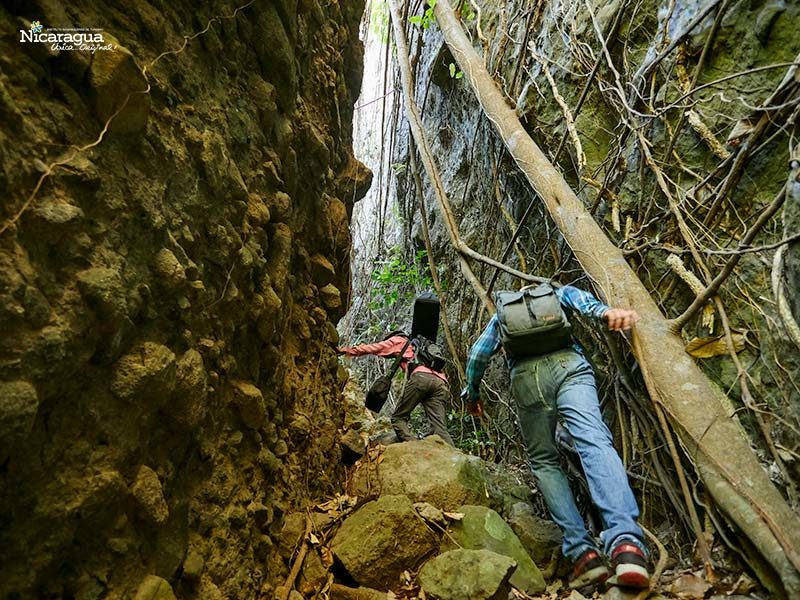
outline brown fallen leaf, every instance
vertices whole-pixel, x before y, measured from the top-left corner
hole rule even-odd
[[[447,519],[455,521],[462,521],[465,515],[463,513],[451,512],[443,512],[443,514]]]
[[[705,597],[705,594],[712,586],[707,582],[693,574],[685,574],[673,581],[669,588],[669,592],[683,599],[701,599]]]
[[[725,336],[721,335],[720,336],[697,338],[692,339],[685,347],[686,352],[696,358],[708,358],[728,354],[728,348]],[[732,332],[734,348],[738,352],[744,349],[746,342],[746,334],[738,332]]]
[[[329,568],[334,564],[334,560],[332,552],[328,547],[322,546],[320,549],[321,559],[324,567]]]

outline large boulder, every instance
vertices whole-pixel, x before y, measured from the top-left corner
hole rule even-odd
[[[406,570],[414,570],[421,561],[438,547],[438,538],[415,512],[411,502],[407,496],[391,495],[366,503],[346,519],[332,541],[332,551],[351,576],[362,586],[379,589],[389,589],[397,584],[400,576]]]
[[[487,495],[493,486],[493,476],[483,461],[478,457],[467,455],[443,442],[437,435],[421,440],[389,445],[383,453],[381,462],[376,466],[364,463],[354,476],[351,492],[357,495],[380,494],[404,494],[416,502],[427,502],[441,509],[451,511],[464,504],[488,503],[494,506],[496,502]],[[376,473],[369,470],[376,469]]]
[[[509,579],[515,569],[515,561],[507,556],[487,550],[458,549],[449,551],[436,557],[424,565],[419,574],[418,580],[426,594],[440,600],[507,600],[510,590]]]
[[[465,549],[477,550],[485,549],[510,557],[517,563],[517,568],[510,580],[511,585],[529,594],[536,594],[544,591],[546,586],[542,574],[515,533],[497,512],[486,507],[466,505],[457,510],[464,515],[463,519],[454,523],[451,528],[450,535],[444,540],[443,549],[456,543]]]
[[[562,534],[558,526],[552,521],[544,519],[534,514],[532,507],[528,504],[520,502],[513,505],[508,516],[508,522],[534,561],[538,565],[544,565],[560,557],[560,550],[562,538]]]

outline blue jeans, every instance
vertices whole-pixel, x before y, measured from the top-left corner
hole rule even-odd
[[[556,423],[560,419],[573,439],[586,476],[591,497],[599,511],[605,528],[601,536],[606,554],[621,540],[630,541],[646,552],[641,528],[636,523],[639,509],[629,484],[624,467],[614,447],[610,431],[602,420],[592,367],[581,353],[570,347],[545,355],[517,360],[511,370],[511,382],[529,462],[553,519],[563,531],[563,555],[574,561],[586,550],[596,546],[577,507],[566,476],[561,467],[555,440]]]

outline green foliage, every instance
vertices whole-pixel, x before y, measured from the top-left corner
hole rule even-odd
[[[463,77],[463,73],[461,70],[457,70],[456,66],[452,61],[449,65],[449,73],[451,78],[460,79]]]
[[[387,0],[372,0],[370,14],[370,31],[379,38],[382,44],[388,42],[389,22],[389,9]]]
[[[471,431],[465,431],[463,437],[456,440],[457,447],[467,453],[483,457],[494,453],[495,444],[485,429],[472,428]],[[451,423],[458,420],[458,415],[455,413],[451,413],[448,418]]]
[[[432,289],[433,283],[428,270],[427,255],[425,250],[418,251],[411,262],[404,256],[401,248],[395,247],[388,258],[377,264],[371,275],[371,279],[376,284],[372,289],[369,307],[374,310],[391,307],[401,300],[406,301],[411,299],[418,289]]]
[[[477,17],[476,12],[472,8],[469,0],[462,0],[459,5],[457,11],[465,21],[470,22],[474,21]]]
[[[428,0],[428,6],[423,15],[417,15],[409,17],[409,22],[416,25],[421,26],[423,30],[428,29],[431,24],[435,22],[435,16],[433,12],[436,5],[436,0]]]

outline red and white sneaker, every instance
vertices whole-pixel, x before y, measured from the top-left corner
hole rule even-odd
[[[611,574],[609,569],[603,559],[596,550],[590,549],[583,553],[575,563],[574,567],[569,579],[569,587],[573,589],[578,589],[595,584],[600,584],[607,580]]]
[[[611,558],[615,571],[616,584],[624,587],[641,588],[648,588],[650,584],[649,574],[647,570],[647,560],[643,551],[637,546],[633,544],[623,542],[616,546],[611,553]]]

